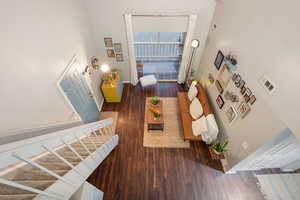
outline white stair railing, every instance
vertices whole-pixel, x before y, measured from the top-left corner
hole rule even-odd
[[[13,200],[30,199],[44,200],[55,199],[65,200],[70,198],[86,180],[89,176],[118,144],[118,137],[114,132],[112,125],[112,118],[104,120],[40,136],[21,141],[11,143],[0,146],[0,199],[9,199]]]
[[[136,58],[138,60],[154,60],[158,59],[162,60],[177,60],[179,61],[181,59],[184,43],[180,42],[134,42],[134,46]]]

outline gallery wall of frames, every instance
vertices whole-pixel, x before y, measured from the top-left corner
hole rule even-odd
[[[237,59],[235,55],[230,54],[226,56],[219,50],[216,56],[214,64],[218,72],[215,78],[211,73],[207,76],[211,84],[214,84],[218,91],[218,95],[216,101],[218,107],[221,111],[225,112],[226,117],[230,126],[235,123],[236,119],[239,117],[242,119],[246,118],[255,106],[256,98],[254,91],[251,90],[251,86],[247,84],[242,75],[236,72],[238,68],[237,64]],[[228,87],[229,84],[233,84],[236,89],[233,90],[232,87]],[[224,107],[225,104],[228,104],[228,106]]]

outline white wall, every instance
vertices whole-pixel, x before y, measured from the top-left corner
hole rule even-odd
[[[16,0],[6,1],[1,3],[0,12],[0,22],[1,26],[0,37],[0,90],[1,94],[0,107],[0,135],[27,129],[57,125],[67,123],[78,120],[73,114],[73,112],[60,93],[56,86],[57,81],[74,54],[76,53],[83,69],[85,67],[88,60],[96,52],[89,28],[85,7],[78,0],[45,0],[41,1],[35,0],[20,1]],[[93,74],[93,82],[88,82],[93,86],[98,105],[103,101],[98,87],[99,79],[99,75]]]
[[[133,13],[159,13],[182,14],[197,14],[198,16],[197,26],[195,34],[195,38],[197,38],[202,42],[197,52],[200,56],[204,46],[209,27],[213,14],[215,6],[215,0],[192,0],[188,1],[176,0],[154,0],[150,1],[144,0],[118,0],[108,1],[90,0],[85,2],[92,24],[96,41],[97,50],[101,58],[102,62],[110,63],[112,66],[123,70],[123,79],[129,81],[130,79],[130,72],[126,39],[125,24],[123,15],[126,13],[132,14]],[[112,37],[115,42],[121,42],[123,45],[124,56],[125,62],[117,63],[114,58],[107,58],[106,55],[103,39],[105,37]],[[199,63],[200,57],[199,55],[195,64]]]
[[[208,87],[209,95],[211,98],[216,114],[219,119],[223,133],[228,135],[230,143],[228,155],[229,167],[232,166],[253,152],[260,146],[287,127],[291,128],[295,135],[299,136],[300,132],[299,119],[298,114],[300,110],[300,91],[298,88],[300,81],[299,76],[300,72],[299,63],[300,41],[299,37],[300,27],[299,14],[300,2],[296,0],[282,1],[278,0],[268,1],[264,1],[254,0],[250,1],[226,0],[217,4],[215,14],[213,21],[217,24],[217,29],[210,32],[206,48],[202,58],[198,73],[198,77],[203,81],[207,80],[208,73],[211,72],[216,77],[218,73],[213,63],[219,48],[225,53],[232,52],[237,55],[239,68],[237,72],[241,74],[250,88],[255,93],[257,100],[248,116],[244,119],[238,119],[231,128],[226,121],[224,112],[219,110],[215,102],[217,95],[215,86]],[[277,90],[272,95],[268,95],[259,84],[258,81],[264,74],[270,76],[277,86]],[[241,146],[243,141],[247,141],[249,148],[245,150]],[[238,92],[231,82],[228,87],[232,91]]]

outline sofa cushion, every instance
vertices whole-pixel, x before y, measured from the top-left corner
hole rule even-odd
[[[197,95],[198,93],[198,91],[196,87],[195,84],[191,84],[191,85],[188,91],[188,97],[191,102]]]
[[[201,141],[202,139],[202,137],[201,136],[197,136],[193,135],[192,126],[192,118],[189,113],[181,113],[182,124],[184,133],[184,139],[186,140]]]
[[[208,116],[208,115],[213,113],[209,103],[208,100],[207,96],[204,89],[201,85],[202,84],[197,84],[198,93],[197,97],[199,100],[202,106],[203,110],[203,114],[206,116]]]
[[[206,118],[207,117],[203,116],[198,119],[194,121],[192,121],[192,127],[193,135],[198,136],[204,134],[206,134],[208,132],[208,128]]]
[[[215,118],[213,114],[208,114],[210,115],[206,116],[207,125],[208,131],[206,133],[202,134],[203,142],[204,140],[207,144],[211,144],[215,139],[216,141],[219,131],[218,126],[216,122]]]
[[[199,98],[194,98],[191,104],[190,105],[189,109],[190,113],[193,118],[193,119],[197,119],[201,117],[202,114],[203,116],[203,111],[202,106],[199,100],[197,99]]]

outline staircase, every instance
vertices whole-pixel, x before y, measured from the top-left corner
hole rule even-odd
[[[83,185],[88,177],[110,153],[114,149],[118,143],[118,137],[112,127],[113,119],[107,119],[101,121],[92,123],[37,137],[0,146],[0,200],[55,200],[63,200],[70,199],[73,194]]]

